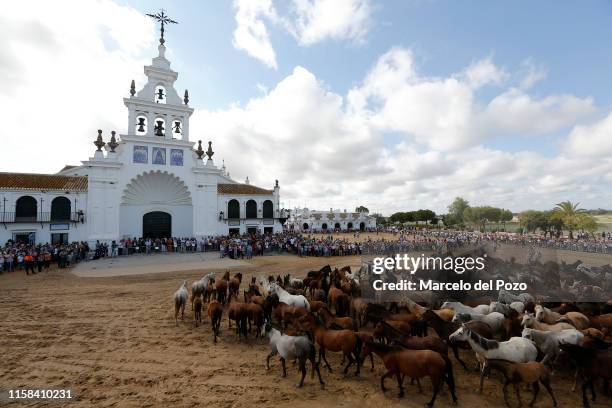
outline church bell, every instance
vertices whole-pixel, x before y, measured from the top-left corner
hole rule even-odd
[[[164,132],[163,134],[164,129],[163,125],[163,121],[159,120],[155,122],[158,124],[155,127],[155,135],[158,136],[164,136]]]
[[[145,118],[138,118],[138,127],[137,131],[139,132],[143,132],[145,131],[144,127],[145,123]]]
[[[177,121],[175,121],[174,124],[175,124],[174,129],[175,133],[179,134],[180,132],[181,134],[181,129],[180,127],[181,123]]]

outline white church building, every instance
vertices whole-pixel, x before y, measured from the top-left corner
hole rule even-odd
[[[181,98],[173,86],[179,75],[170,68],[162,33],[158,54],[144,70],[148,82],[138,92],[133,80],[129,97],[122,99],[128,111],[127,130],[124,134],[105,134],[100,130],[94,143],[97,149],[91,157],[78,166],[67,166],[55,174],[0,173],[1,214],[0,219],[0,245],[11,239],[39,243],[64,243],[78,241],[109,241],[130,237],[199,237],[251,232],[269,233],[282,231],[279,184],[277,180],[269,189],[257,187],[247,182],[239,183],[230,178],[224,166],[215,166],[211,141],[203,148],[200,140],[196,145],[189,139],[189,119],[194,110],[189,105],[188,91]]]
[[[287,229],[298,232],[326,232],[339,231],[343,232],[358,231],[368,231],[376,228],[376,218],[369,215],[369,211],[364,211],[347,212],[347,210],[331,209],[327,211],[313,210],[306,208],[295,208],[291,212],[286,224]]]

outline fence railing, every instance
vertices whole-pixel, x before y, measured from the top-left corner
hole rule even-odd
[[[79,222],[84,221],[84,213],[80,212],[73,212],[68,215],[63,215],[53,214],[50,212],[41,212],[34,215],[25,216],[12,212],[0,212],[0,223],[44,223]]]

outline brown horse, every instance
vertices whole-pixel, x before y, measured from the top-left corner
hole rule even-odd
[[[356,331],[358,330],[357,323],[353,318],[349,317],[336,317],[331,313],[327,307],[321,307],[317,313],[320,316],[324,323],[326,328],[330,328],[331,324],[335,324],[344,329]]]
[[[539,383],[542,383],[549,393],[553,401],[553,407],[557,407],[557,403],[550,384],[550,371],[541,362],[536,362],[516,363],[504,360],[491,359],[486,361],[489,368],[500,371],[504,377],[503,395],[507,406],[510,407],[507,392],[507,386],[512,382],[520,407],[522,404],[518,383],[525,383],[532,384],[533,390],[533,398],[529,404],[530,407],[533,406],[539,391]]]
[[[202,323],[202,298],[199,296],[197,296],[194,301],[194,316],[195,326],[198,327],[198,323]]]
[[[227,299],[227,295],[229,276],[229,271],[226,271],[222,278],[215,282],[216,301],[217,300],[223,305],[225,305]]]
[[[219,332],[223,309],[222,305],[216,300],[211,300],[208,305],[208,316],[210,317],[214,340],[215,344],[217,341],[217,337],[219,336]]]
[[[342,352],[344,356],[348,359],[348,363],[342,372],[346,375],[350,366],[355,362],[357,367],[355,375],[359,375],[361,362],[360,353],[362,346],[362,341],[360,337],[356,335],[354,331],[345,329],[341,330],[327,330],[319,317],[312,313],[309,313],[298,320],[299,324],[304,326],[311,334],[315,341],[319,346],[319,365],[323,359],[330,373],[332,371],[331,367],[326,358],[326,350],[334,352]]]
[[[242,273],[236,273],[232,279],[228,282],[229,295],[228,295],[231,299],[232,295],[237,299],[238,298],[239,288],[241,284],[242,278]]]
[[[433,388],[433,395],[427,406],[432,407],[444,381],[448,384],[453,399],[453,403],[457,404],[457,398],[455,394],[455,385],[452,364],[449,358],[436,352],[429,350],[411,350],[394,347],[374,342],[367,342],[366,347],[381,358],[387,370],[382,376],[380,382],[382,391],[385,392],[384,380],[388,377],[392,376],[396,376],[399,388],[399,398],[404,396],[403,380],[405,375],[411,378],[419,379],[425,377],[430,377]]]
[[[248,317],[246,305],[243,303],[235,302],[231,302],[231,297],[228,309],[228,326],[231,330],[232,326],[232,319],[236,324],[236,334],[239,340],[241,335],[247,338],[247,325]]]
[[[256,337],[257,339],[261,333],[261,328],[264,323],[264,312],[263,308],[259,305],[255,303],[249,303],[245,305],[248,321],[248,332],[251,332],[252,325],[255,325]]]
[[[598,349],[586,348],[578,345],[568,344],[560,344],[561,350],[567,353],[572,361],[581,370],[583,377],[582,389],[583,397],[583,407],[589,407],[589,402],[587,396],[587,389],[590,388],[592,397],[594,403],[596,398],[594,383],[597,378],[602,378],[606,383],[612,379],[612,350],[604,349],[602,350]]]

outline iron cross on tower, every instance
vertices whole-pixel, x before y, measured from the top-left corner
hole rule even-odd
[[[178,24],[178,22],[169,18],[165,13],[165,12],[162,8],[159,13],[155,14],[145,14],[148,16],[154,19],[159,22],[160,22],[161,26],[161,36],[159,41],[162,46],[165,42],[164,37],[164,25],[167,24]]]

